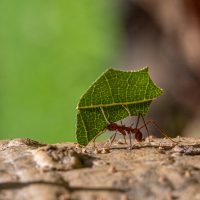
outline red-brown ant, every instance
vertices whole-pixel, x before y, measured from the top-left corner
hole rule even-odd
[[[108,124],[107,129],[107,130],[111,131],[115,131],[114,135],[112,137],[111,135],[110,142],[110,147],[113,142],[116,136],[117,132],[123,135],[125,143],[127,144],[125,137],[127,133],[129,136],[130,150],[132,147],[131,133],[132,134],[136,135],[135,136],[135,138],[138,142],[142,142],[143,136],[141,130],[140,132],[140,128],[137,128],[139,121],[139,115],[137,121],[136,126],[136,128],[132,128],[132,126],[128,127],[124,125],[119,125],[116,123],[112,123]]]
[[[132,149],[132,145],[131,134],[133,134],[135,135],[135,139],[139,142],[142,142],[143,138],[143,133],[142,135],[141,129],[145,127],[147,132],[148,137],[149,139],[149,132],[147,126],[147,125],[152,124],[156,127],[159,132],[167,138],[171,140],[173,143],[177,143],[174,141],[168,136],[167,135],[154,120],[150,120],[146,122],[145,121],[143,116],[141,115],[139,115],[137,119],[136,126],[134,129],[131,125],[130,127],[120,124],[122,125],[118,125],[117,123],[109,123],[106,128],[107,130],[111,131],[115,131],[115,132],[110,138],[110,145],[108,146],[111,146],[116,137],[116,134],[119,133],[122,135],[123,135],[125,143],[127,144],[125,137],[127,135],[129,135],[129,142],[130,146],[129,149]],[[140,117],[142,117],[143,123],[144,123],[141,127],[137,128],[138,126]],[[103,131],[95,137],[93,141],[94,146],[95,148],[95,141],[98,136],[104,132],[105,131]],[[150,143],[150,138],[149,141]]]

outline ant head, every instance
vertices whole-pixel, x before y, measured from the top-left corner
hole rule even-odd
[[[119,126],[115,123],[110,123],[109,125],[108,123],[107,129],[111,131],[116,130],[118,127]]]
[[[136,130],[135,131],[135,138],[138,142],[142,142],[143,137],[142,132],[138,129]]]

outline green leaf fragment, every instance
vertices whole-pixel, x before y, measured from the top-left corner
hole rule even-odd
[[[77,141],[82,145],[87,145],[96,135],[105,130],[106,127],[109,123],[118,121],[128,116],[146,115],[147,112],[152,101],[162,94],[163,90],[156,86],[150,78],[148,72],[148,67],[138,71],[124,71],[113,69],[111,68],[107,70],[95,81],[81,98],[77,108],[78,109],[77,120],[77,127],[76,131]]]

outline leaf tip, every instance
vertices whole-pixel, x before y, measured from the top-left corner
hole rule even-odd
[[[164,93],[164,89],[163,89],[159,87],[160,91],[160,95],[162,95]]]

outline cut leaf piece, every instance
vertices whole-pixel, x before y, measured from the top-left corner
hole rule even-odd
[[[96,135],[105,130],[108,124],[109,123],[118,121],[128,116],[137,116],[140,114],[144,116],[147,112],[152,101],[162,94],[163,90],[156,86],[150,78],[148,72],[148,66],[138,71],[124,71],[113,69],[111,68],[107,70],[95,81],[81,98],[78,105],[77,124],[76,134],[77,140],[81,145],[87,145]]]

